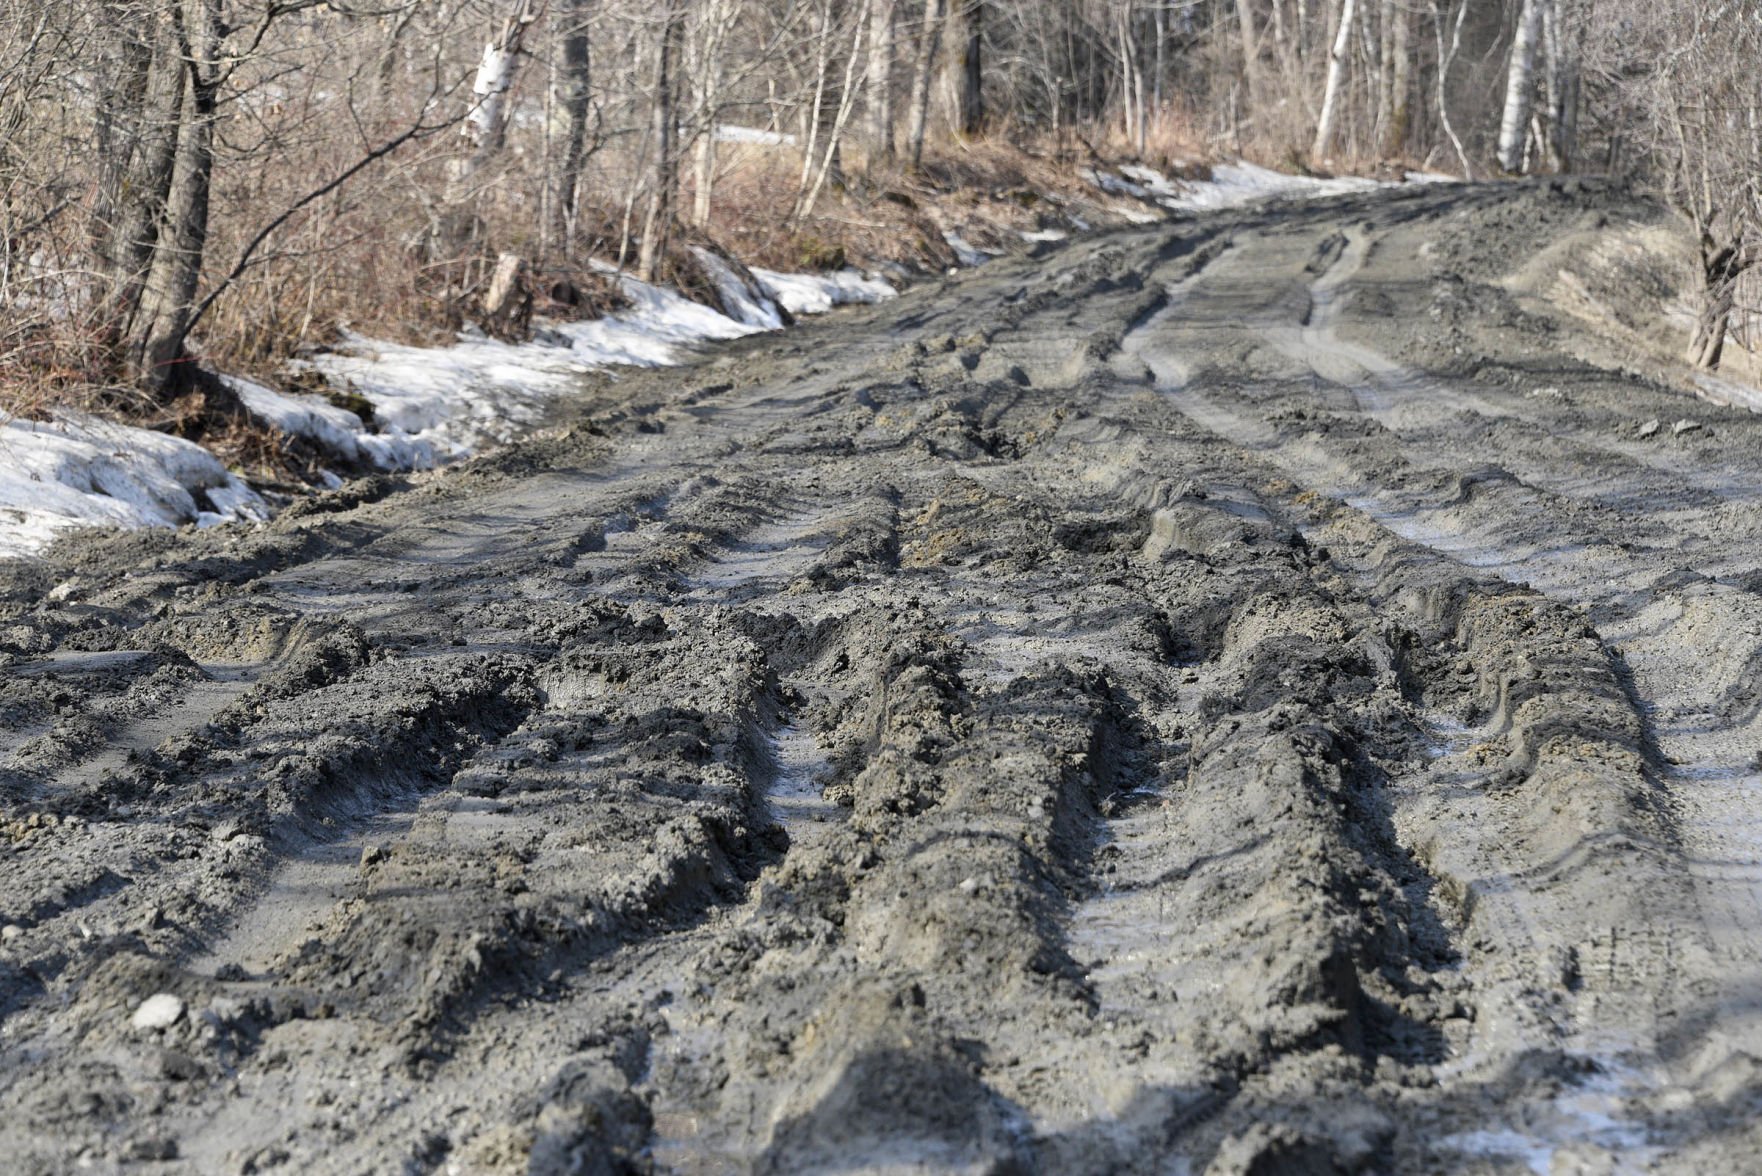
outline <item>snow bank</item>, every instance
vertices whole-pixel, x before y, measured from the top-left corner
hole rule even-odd
[[[541,421],[550,401],[579,387],[579,376],[596,368],[617,365],[651,367],[680,363],[683,348],[782,327],[776,307],[750,291],[735,272],[712,253],[697,254],[739,317],[732,318],[671,291],[621,274],[617,278],[630,306],[600,319],[543,326],[532,343],[512,345],[477,335],[441,348],[412,347],[350,335],[337,349],[304,362],[327,378],[349,387],[372,405],[377,433],[356,432],[351,443],[388,467],[420,467],[463,455],[485,442],[504,442]],[[871,302],[897,295],[894,287],[851,270],[829,275],[789,275],[753,270],[761,294],[797,314],[821,313],[840,303]],[[293,410],[272,404],[267,411],[292,416]]]
[[[631,305],[603,319],[543,326],[533,342],[513,346],[473,333],[444,348],[414,347],[348,334],[336,349],[299,363],[360,394],[373,408],[373,425],[319,397],[283,393],[244,378],[224,377],[251,417],[291,435],[305,438],[341,463],[391,469],[424,468],[467,453],[486,442],[506,441],[539,423],[553,400],[579,388],[582,374],[609,365],[653,367],[680,362],[682,348],[782,327],[773,299],[795,314],[821,313],[843,303],[878,301],[898,294],[890,284],[851,270],[823,276],[752,271],[761,291],[751,291],[733,270],[711,254],[705,265],[714,280],[740,287],[740,298],[725,288],[738,319],[627,275],[617,277]],[[30,554],[67,528],[84,525],[161,526],[268,517],[267,503],[205,450],[178,438],[81,417],[66,417],[53,422],[0,421],[0,556]]]
[[[1153,168],[1130,165],[1120,167],[1118,175],[1096,169],[1082,169],[1081,177],[1105,192],[1151,202],[1173,211],[1198,211],[1237,207],[1269,197],[1312,198],[1366,190],[1383,185],[1378,181],[1353,177],[1329,179],[1285,174],[1242,161],[1212,166],[1210,180],[1176,181]]]
[[[752,290],[749,285],[724,259],[713,252],[698,246],[692,246],[691,251],[715,284],[725,309],[731,309],[736,320],[746,325],[767,330],[780,329],[784,324],[775,303],[761,292]]]
[[[408,346],[348,334],[338,348],[303,363],[331,380],[346,386],[372,404],[378,433],[357,435],[354,443],[365,448],[380,446],[390,466],[415,469],[464,455],[485,442],[504,442],[541,421],[550,401],[579,387],[581,374],[606,365],[657,366],[678,362],[680,346],[741,336],[758,330],[664,289],[626,277],[620,281],[632,306],[602,319],[542,327],[535,342],[513,345],[478,335],[463,335],[455,345],[435,348]]]
[[[356,414],[316,396],[285,394],[241,377],[225,376],[221,377],[253,418],[285,433],[306,439],[341,463],[370,465],[383,470],[412,469],[434,464],[433,445],[397,432],[378,434],[368,431]]]
[[[824,313],[836,305],[880,302],[898,296],[898,290],[884,280],[868,277],[853,268],[830,274],[785,274],[754,268],[752,272],[765,293],[795,315]]]
[[[168,435],[71,414],[49,422],[10,420],[0,423],[0,556],[28,555],[42,548],[60,532],[76,526],[174,526],[191,523],[203,526],[238,519],[267,519],[269,506],[241,480],[229,473],[213,455],[193,443]]]

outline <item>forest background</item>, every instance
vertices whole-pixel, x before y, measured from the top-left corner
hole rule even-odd
[[[715,298],[700,253],[781,269],[830,269],[849,264],[933,273],[949,263],[950,210],[985,205],[1028,230],[1051,223],[1083,169],[1133,160],[1175,177],[1202,178],[1210,162],[1239,156],[1295,173],[1389,175],[1429,169],[1473,179],[1584,171],[1629,178],[1677,208],[1696,243],[1688,359],[1714,369],[1730,346],[1755,351],[1761,324],[1762,0],[536,0],[0,0],[0,413],[28,416],[71,403],[196,436],[213,427],[224,388],[204,371],[274,372],[347,326],[389,339],[439,341],[469,322],[518,338],[533,309],[582,317],[616,305],[619,269]]]

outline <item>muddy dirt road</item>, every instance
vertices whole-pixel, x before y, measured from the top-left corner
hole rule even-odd
[[[996,263],[887,305],[715,352],[696,367],[598,383],[553,435],[411,484],[361,482],[256,529],[87,539],[0,572],[0,1149],[17,1172],[1754,1172],[1762,1147],[1761,423],[1626,373],[1621,342],[1527,296],[1511,275],[1573,264],[1581,301],[1605,304],[1641,279],[1620,266],[1661,215],[1615,191],[1573,186],[1403,189],[1134,230]]]

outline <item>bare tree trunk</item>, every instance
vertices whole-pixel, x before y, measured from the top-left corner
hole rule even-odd
[[[1323,102],[1312,153],[1318,161],[1325,157],[1332,145],[1358,0],[1341,0],[1339,22],[1330,57]]]
[[[1436,75],[1436,99],[1440,123],[1456,154],[1465,180],[1473,180],[1473,170],[1464,147],[1451,122],[1447,101],[1448,83],[1450,69],[1460,49],[1462,30],[1469,0],[1460,0],[1451,39],[1447,46],[1444,38],[1445,20],[1437,0],[1431,0],[1431,4],[1439,64]]]
[[[1534,64],[1543,13],[1543,0],[1523,0],[1509,65],[1506,93],[1496,156],[1501,166],[1508,174],[1521,171],[1530,117]]]
[[[588,30],[592,0],[566,0],[563,10],[565,24],[562,51],[562,112],[564,124],[562,155],[553,196],[554,237],[564,258],[573,258],[576,236],[579,230],[580,189],[591,111],[591,49]]]
[[[1252,0],[1236,0],[1236,9],[1238,21],[1243,65],[1243,78],[1250,97],[1251,104],[1258,98],[1260,91],[1259,49],[1252,4]]]
[[[720,117],[723,74],[723,43],[732,11],[727,0],[711,0],[698,22],[702,34],[697,44],[698,58],[692,71],[696,78],[698,93],[697,135],[693,171],[693,195],[690,222],[695,228],[706,229],[711,219],[718,153],[716,130]]]
[[[99,48],[100,64],[95,80],[94,138],[97,172],[90,231],[93,250],[107,271],[113,272],[125,246],[117,231],[128,207],[140,202],[141,194],[131,188],[132,173],[144,146],[144,132],[149,119],[146,105],[154,55],[152,25],[135,6],[113,1],[105,7],[111,26],[109,37]]]
[[[1741,228],[1731,240],[1722,245],[1717,242],[1709,229],[1703,229],[1700,242],[1700,253],[1703,287],[1703,306],[1698,316],[1686,357],[1689,363],[1705,370],[1716,370],[1720,365],[1734,307],[1738,280],[1754,261],[1747,250]]]
[[[844,0],[830,0],[827,7],[816,106],[815,141],[824,145],[822,174],[837,188],[844,187],[845,179],[842,160],[841,135],[842,122],[852,94],[853,69],[858,59],[866,25],[866,11],[858,15],[857,44],[853,46],[842,75],[837,71],[834,55],[839,42],[838,33],[846,8]],[[798,201],[805,198],[809,185],[817,189],[820,181],[809,180],[798,193]]]
[[[957,0],[955,11],[957,23],[950,37],[954,58],[956,90],[955,127],[962,136],[978,135],[983,127],[985,116],[983,101],[983,26],[984,0]]]
[[[685,10],[683,0],[676,0],[667,11],[656,49],[653,95],[652,145],[655,155],[638,263],[638,276],[647,281],[656,281],[665,257],[673,225],[675,200],[678,183],[678,160],[676,148],[675,86],[674,67],[683,33]]]
[[[1548,102],[1547,123],[1547,143],[1550,166],[1557,172],[1571,172],[1574,167],[1577,145],[1577,129],[1581,79],[1579,55],[1583,26],[1580,13],[1572,0],[1548,0],[1544,24],[1547,65],[1546,75]]]
[[[866,85],[870,168],[889,163],[894,159],[892,70],[895,53],[895,0],[876,0],[870,15],[870,41]]]
[[[932,74],[937,53],[943,9],[943,0],[925,0],[914,69],[908,120],[909,164],[915,170],[920,167],[927,124]]]
[[[163,227],[157,235],[138,310],[130,327],[128,350],[130,366],[138,382],[157,399],[172,399],[191,383],[185,346],[206,248],[213,164],[213,139],[221,64],[222,31],[217,0],[187,0],[172,10],[172,23],[186,80],[176,131],[175,159],[165,206]]]
[[[115,340],[131,335],[162,225],[176,161],[178,134],[187,69],[169,26],[157,27],[148,19],[126,33],[134,43],[124,66],[130,71],[114,93],[117,106],[110,123],[110,142],[98,145],[105,167],[96,233],[99,258],[107,272],[106,332]],[[125,4],[117,14],[119,22],[140,11]]]
[[[1411,33],[1412,13],[1401,0],[1394,0],[1386,14],[1390,24],[1385,33],[1391,46],[1390,97],[1389,116],[1385,126],[1384,155],[1391,157],[1399,156],[1405,151],[1412,127]]]
[[[867,26],[868,11],[866,0],[864,7],[858,14],[854,40],[850,47],[839,89],[839,103],[821,137],[825,144],[820,165],[811,184],[799,194],[797,203],[790,216],[791,224],[797,224],[812,211],[823,188],[828,181],[838,184],[844,183],[840,161],[841,143],[854,108],[857,90],[856,73]]]
[[[1387,142],[1393,119],[1394,95],[1394,46],[1393,29],[1395,22],[1396,0],[1382,0],[1377,9],[1375,51],[1376,110],[1374,118],[1378,144]]]

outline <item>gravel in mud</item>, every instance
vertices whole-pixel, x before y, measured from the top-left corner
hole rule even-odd
[[[1757,673],[1762,632],[1762,423],[1640,376],[1624,347],[1510,277],[1550,249],[1593,303],[1620,304],[1633,243],[1669,228],[1661,213],[1613,189],[1580,184],[1409,188],[1112,233],[992,264],[889,304],[713,352],[693,367],[590,384],[564,427],[495,456],[428,477],[360,482],[258,528],[77,539],[0,573],[0,1142],[9,1170],[199,1172],[1749,1172],[1762,1152],[1762,790]]]

